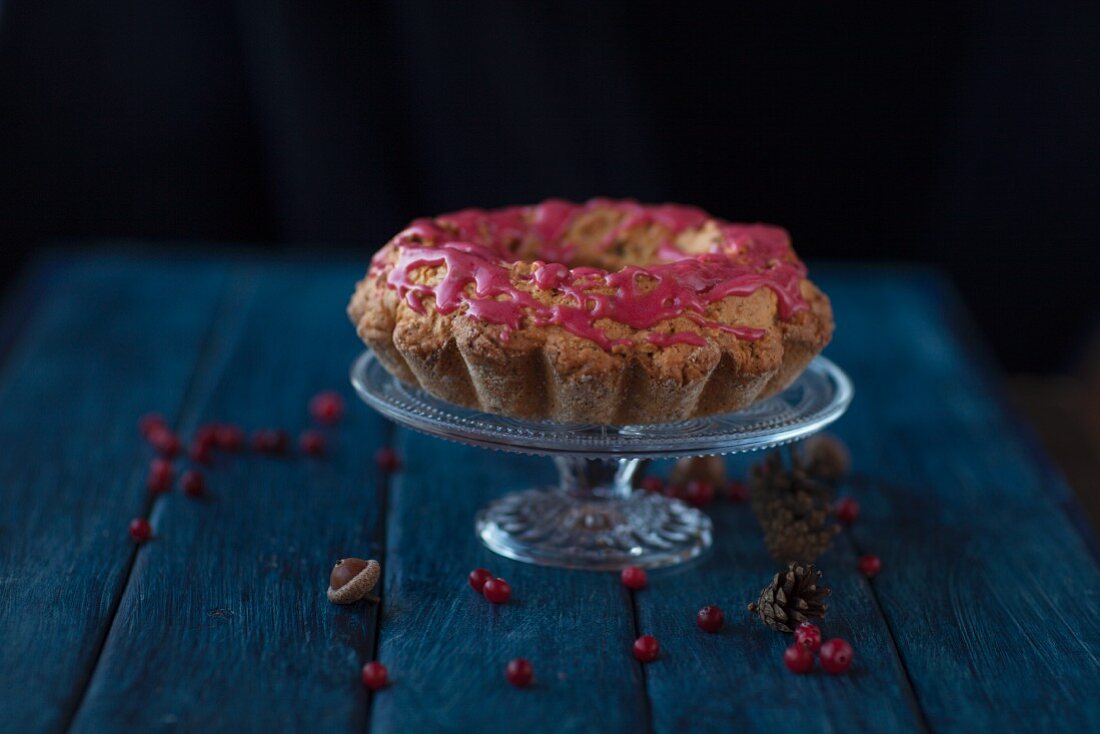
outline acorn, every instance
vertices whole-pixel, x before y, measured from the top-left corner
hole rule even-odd
[[[329,601],[338,604],[351,604],[365,598],[375,603],[380,600],[369,593],[377,584],[381,575],[381,566],[378,561],[355,558],[346,558],[336,562],[330,574],[330,582],[327,594]]]
[[[691,481],[704,482],[718,488],[726,483],[726,468],[724,459],[719,456],[697,456],[681,458],[671,470],[669,480],[672,485],[684,486]]]

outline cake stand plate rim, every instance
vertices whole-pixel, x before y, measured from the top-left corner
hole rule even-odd
[[[682,456],[735,454],[770,449],[805,438],[832,424],[845,413],[854,396],[854,387],[845,372],[827,357],[816,356],[788,390],[742,411],[665,424],[630,426],[577,426],[544,421],[526,421],[477,411],[450,404],[401,383],[380,364],[371,349],[366,349],[351,363],[350,378],[357,395],[372,408],[398,424],[450,441],[506,452],[535,455],[615,459],[650,458],[673,458]]]

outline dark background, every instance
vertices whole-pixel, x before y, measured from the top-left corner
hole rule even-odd
[[[695,203],[727,218],[778,222],[790,228],[800,254],[812,258],[907,259],[932,263],[952,273],[1005,366],[1017,371],[1060,371],[1080,357],[1100,309],[1093,244],[1100,201],[1096,135],[1100,112],[1100,2],[1079,2],[723,4],[725,11],[685,2],[365,2],[0,0],[0,236],[7,273],[43,243],[96,238],[257,243],[270,249],[345,248],[368,253],[414,216],[459,208],[607,195]]]

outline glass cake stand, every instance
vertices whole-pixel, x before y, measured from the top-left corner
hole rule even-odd
[[[520,420],[464,408],[434,398],[395,379],[368,349],[352,364],[351,382],[362,399],[380,413],[402,425],[452,441],[509,452],[552,456],[560,474],[558,487],[524,489],[498,498],[476,514],[476,531],[483,543],[496,553],[520,561],[550,566],[595,570],[615,570],[628,566],[657,567],[677,564],[697,557],[712,544],[712,525],[707,514],[680,501],[632,489],[632,479],[642,459],[737,453],[767,449],[804,438],[834,422],[846,411],[854,392],[846,374],[828,359],[818,356],[787,391],[739,412],[664,424],[611,426]]]

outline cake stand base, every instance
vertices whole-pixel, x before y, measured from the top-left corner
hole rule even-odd
[[[554,457],[560,473],[560,486],[552,489],[532,489],[506,494],[477,513],[476,530],[483,543],[496,553],[515,560],[550,566],[596,570],[617,570],[628,566],[655,567],[677,564],[702,554],[712,543],[711,521],[704,513],[677,500],[632,489],[631,480],[640,460],[636,459],[589,459],[574,457]]]
[[[816,357],[795,382],[783,392],[742,411],[654,425],[567,424],[516,419],[452,405],[396,380],[368,349],[352,364],[351,381],[363,401],[401,425],[438,437],[485,448],[554,457],[560,475],[558,488],[529,489],[504,495],[478,512],[475,532],[492,551],[515,560],[551,566],[595,570],[616,570],[628,566],[659,567],[684,562],[702,554],[712,543],[712,523],[704,513],[677,500],[632,490],[632,479],[642,458],[671,458],[763,450],[805,438],[841,417],[853,397],[852,386],[844,372],[824,357]]]

